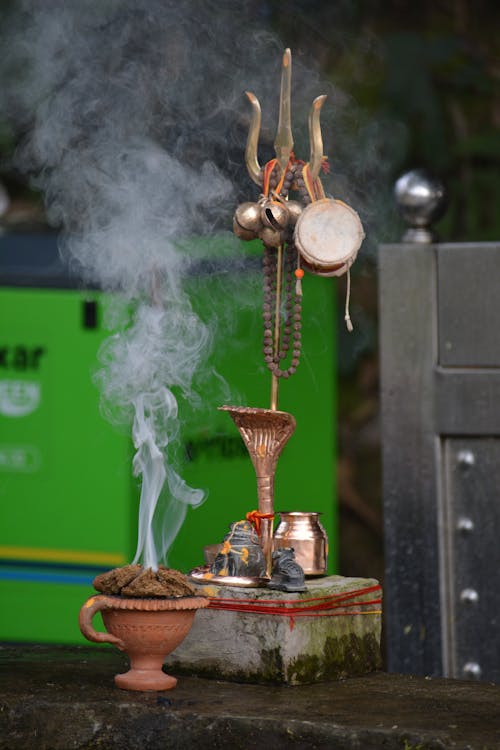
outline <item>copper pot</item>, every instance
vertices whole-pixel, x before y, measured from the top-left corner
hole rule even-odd
[[[320,512],[306,512],[294,511],[292,512],[279,512],[280,522],[274,534],[274,549],[292,547],[295,552],[295,559],[303,569],[306,575],[322,575],[326,573],[328,548],[328,539],[326,533],[319,520]]]
[[[90,598],[81,608],[79,622],[82,634],[89,640],[96,642],[107,642],[126,652],[130,659],[130,671],[115,676],[115,684],[122,689],[145,691],[154,690],[166,690],[175,687],[177,679],[162,672],[164,658],[182,642],[190,629],[197,609],[208,606],[209,602],[207,598],[194,596],[174,598],[137,599],[108,595],[97,595]],[[92,625],[92,618],[100,610],[108,633],[95,631]]]

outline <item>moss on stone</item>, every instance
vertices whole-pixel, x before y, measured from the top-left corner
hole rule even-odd
[[[352,633],[341,637],[327,637],[322,644],[321,652],[319,653],[315,650],[309,650],[299,656],[288,665],[286,679],[291,684],[303,684],[332,679],[336,680],[377,670],[381,667],[380,649],[373,633],[366,633],[362,638]]]
[[[265,682],[280,680],[280,678],[284,677],[284,666],[282,653],[280,647],[276,647],[271,649],[263,649],[261,653],[261,662],[259,674]]]

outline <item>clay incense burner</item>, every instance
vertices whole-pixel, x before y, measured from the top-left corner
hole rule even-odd
[[[126,652],[130,660],[130,671],[115,676],[115,684],[122,689],[145,691],[155,691],[173,689],[177,683],[177,679],[162,672],[163,661],[184,639],[192,625],[197,610],[209,605],[207,597],[197,596],[189,585],[180,596],[156,596],[126,595],[127,586],[123,586],[124,594],[117,591],[116,580],[126,574],[129,579],[141,566],[127,566],[99,577],[93,582],[96,588],[101,588],[99,579],[106,577],[106,585],[111,577],[116,586],[106,586],[111,593],[98,594],[89,598],[80,610],[79,623],[81,632],[88,640],[99,643],[109,643]],[[92,618],[100,610],[107,632],[98,632],[93,628]],[[158,577],[162,577],[162,570],[155,574],[150,570],[146,570],[139,576],[153,579],[149,583],[158,583]],[[167,579],[169,574],[184,578],[179,572],[163,570],[163,578]],[[174,586],[179,588],[179,580],[174,580]]]

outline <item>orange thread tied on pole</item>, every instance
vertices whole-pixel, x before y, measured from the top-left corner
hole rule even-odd
[[[250,511],[246,515],[246,520],[253,524],[254,527],[257,534],[260,536],[261,528],[261,520],[266,519],[273,520],[275,516],[274,513],[262,513],[257,510]]]

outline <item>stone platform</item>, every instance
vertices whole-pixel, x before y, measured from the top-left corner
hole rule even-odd
[[[205,750],[255,750],[270,746],[275,750],[470,750],[498,750],[500,746],[500,687],[488,684],[375,673],[347,680],[296,687],[245,685],[182,676],[175,690],[162,693],[137,693],[122,691],[114,687],[113,674],[126,670],[127,658],[109,647],[59,647],[22,645],[0,647],[0,750],[191,750],[196,747]]]
[[[250,589],[209,585],[198,588],[229,609],[204,609],[197,612],[194,624],[186,639],[166,661],[167,671],[177,674],[187,674],[241,682],[299,684],[311,683],[364,674],[380,668],[381,592],[377,580],[331,576],[308,580],[306,592],[293,594],[261,588]],[[250,611],[231,611],[234,605],[244,607],[249,599]],[[271,607],[274,613],[251,611],[253,603],[262,610]],[[287,614],[299,610],[299,614]]]

